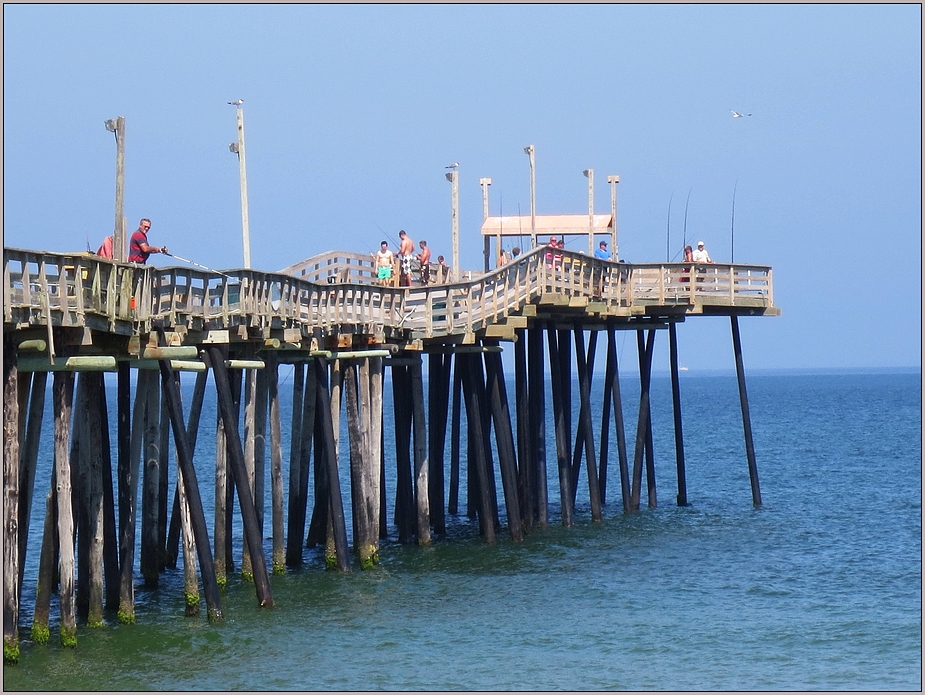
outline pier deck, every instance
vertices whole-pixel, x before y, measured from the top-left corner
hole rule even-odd
[[[619,326],[670,318],[675,322],[694,315],[776,315],[770,266],[719,264],[693,266],[681,263],[627,264],[602,261],[576,252],[558,250],[562,262],[549,265],[543,246],[498,269],[461,282],[409,287],[385,287],[375,284],[373,263],[363,256],[335,251],[277,273],[229,269],[220,274],[182,267],[161,268],[112,262],[89,254],[60,254],[14,249],[4,249],[4,329],[37,335],[54,327],[87,330],[98,337],[83,336],[77,352],[92,352],[92,345],[111,347],[114,338],[145,337],[158,325],[172,333],[171,345],[274,340],[292,347],[320,333],[327,342],[338,341],[339,347],[367,346],[388,341],[407,346],[417,341],[466,344],[482,337],[511,338],[513,329],[528,326],[532,318],[575,320]]]

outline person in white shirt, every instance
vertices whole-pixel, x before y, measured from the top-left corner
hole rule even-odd
[[[693,261],[697,263],[714,263],[705,247],[704,241],[698,241],[697,248],[693,253]]]

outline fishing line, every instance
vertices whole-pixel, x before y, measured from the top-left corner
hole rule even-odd
[[[683,229],[684,234],[683,245],[686,246],[687,244],[687,240],[686,233],[688,212],[689,202],[692,190],[692,187],[689,191],[685,208],[684,225],[684,231]]]
[[[731,258],[730,262],[734,264],[734,231],[735,209],[735,202],[737,186],[738,179],[736,179],[733,195],[732,202],[732,208],[731,231]]]
[[[666,240],[666,260],[670,261],[670,219],[671,208],[673,197],[673,191],[669,200],[668,210],[668,214]]]

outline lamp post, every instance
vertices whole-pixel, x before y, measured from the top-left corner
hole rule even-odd
[[[113,236],[113,259],[125,263],[127,259],[125,237],[124,198],[124,144],[125,118],[119,115],[116,119],[105,120],[104,124],[107,130],[114,133],[117,147],[116,160],[115,222]]]
[[[229,150],[238,155],[239,165],[240,181],[243,246],[244,268],[248,270],[251,266],[249,235],[248,200],[247,195],[246,168],[243,114],[243,100],[239,99],[229,103],[236,106],[237,126],[237,142],[229,144]]]
[[[488,188],[492,182],[491,178],[484,177],[479,179],[479,183],[482,189],[483,207],[483,222],[489,218],[489,205]],[[486,235],[483,241],[484,247],[484,269],[486,273],[490,270],[490,238]],[[498,241],[499,250],[501,241],[499,234]]]
[[[593,194],[593,186],[594,174],[593,169],[590,168],[583,171],[583,175],[588,178],[588,200],[589,222],[589,255],[594,255],[594,217]]]
[[[613,261],[619,260],[617,234],[617,222],[616,199],[616,185],[620,180],[618,175],[609,175],[607,180],[611,187],[611,199],[612,221],[612,235]]]
[[[447,180],[451,183],[452,189],[452,273],[454,282],[458,282],[460,278],[459,257],[458,228],[458,172],[455,168],[450,172],[445,174]]]
[[[524,148],[524,152],[529,156],[530,168],[530,190],[531,212],[531,248],[537,247],[536,230],[536,218],[535,195],[535,152],[534,145],[530,144]]]

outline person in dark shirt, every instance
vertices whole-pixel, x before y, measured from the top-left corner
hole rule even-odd
[[[156,253],[168,254],[167,246],[157,247],[149,245],[147,241],[147,233],[151,226],[151,221],[144,217],[140,222],[139,227],[131,236],[128,259],[128,262],[145,263],[151,253]]]

